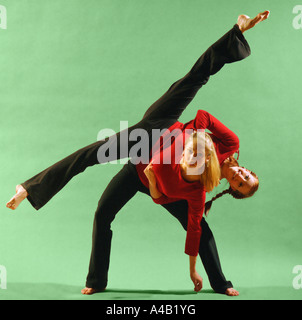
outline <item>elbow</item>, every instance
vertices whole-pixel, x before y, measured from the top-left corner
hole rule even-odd
[[[157,204],[163,204],[165,199],[164,195],[161,196],[157,198],[152,197],[153,202]]]
[[[238,150],[240,145],[239,139],[237,135],[235,135],[234,140],[235,149]]]

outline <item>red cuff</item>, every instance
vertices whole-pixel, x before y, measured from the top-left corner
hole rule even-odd
[[[199,251],[200,240],[201,236],[201,232],[189,232],[191,233],[187,233],[185,248],[185,253],[188,255],[193,256],[197,256]]]
[[[152,198],[152,200],[157,204],[161,204],[159,205],[170,203],[174,201],[176,201],[172,199],[163,194],[161,197],[157,198],[158,199]]]

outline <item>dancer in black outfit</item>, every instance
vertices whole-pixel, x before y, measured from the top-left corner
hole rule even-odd
[[[201,56],[188,74],[173,84],[166,93],[149,108],[140,122],[130,128],[125,132],[121,132],[115,135],[114,139],[109,138],[92,144],[77,151],[23,183],[17,186],[16,195],[7,203],[7,207],[14,210],[26,197],[35,209],[40,209],[76,175],[84,171],[87,167],[101,163],[98,155],[103,154],[113,145],[118,152],[115,158],[106,160],[110,161],[120,159],[119,148],[122,136],[128,135],[135,129],[143,129],[148,133],[147,140],[151,135],[152,129],[161,129],[168,128],[175,123],[201,87],[208,82],[210,76],[218,72],[225,64],[241,60],[250,54],[249,46],[242,33],[268,17],[270,12],[266,11],[257,15],[254,19],[241,15],[234,27],[215,43]],[[149,190],[142,184],[132,163],[128,162],[123,168],[112,180],[102,195],[95,217],[93,235],[93,243],[89,271],[85,288],[81,293],[90,294],[102,290],[107,286],[107,277],[109,265],[110,248],[112,233],[109,227],[116,214],[137,191],[150,195]],[[226,280],[222,272],[214,238],[210,229],[204,219],[202,219],[202,235],[200,243],[199,253],[213,289],[217,292],[232,295],[238,295],[237,291],[232,288],[232,284]],[[187,204],[185,200],[163,205],[168,211],[180,221],[185,230],[187,226]],[[128,140],[128,151],[136,142]],[[153,141],[148,141],[151,147]]]

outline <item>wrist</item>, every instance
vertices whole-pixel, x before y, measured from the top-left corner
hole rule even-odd
[[[190,269],[189,267],[190,273],[191,275],[195,273],[196,273],[196,265],[197,255],[196,257],[194,256],[190,256],[189,261],[190,259]]]
[[[149,186],[155,188],[156,186],[156,182],[149,180]]]
[[[195,268],[190,268],[190,273],[191,275],[195,273],[196,273],[196,268],[194,267]]]

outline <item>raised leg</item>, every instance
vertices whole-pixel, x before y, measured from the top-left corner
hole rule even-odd
[[[189,72],[182,78],[174,83],[164,95],[154,103],[151,106],[145,113],[144,118],[148,117],[149,119],[168,118],[173,118],[176,122],[181,115],[181,114],[196,95],[200,88],[207,83],[211,75],[215,74],[226,64],[242,60],[250,55],[250,48],[238,25],[236,23],[234,27],[206,50],[197,61]]]
[[[129,135],[136,129],[140,129],[147,133],[146,142],[151,148],[151,133],[152,129],[160,129],[169,128],[180,116],[185,109],[195,96],[198,91],[208,80],[210,76],[218,72],[226,63],[230,63],[241,60],[248,56],[250,52],[249,46],[241,32],[237,24],[209,48],[206,51],[197,61],[187,75],[173,84],[166,93],[149,108],[141,121],[127,130],[117,133],[113,139],[99,141],[89,145],[77,151],[48,168],[21,184],[28,194],[27,198],[36,210],[40,209],[76,175],[82,172],[88,167],[97,164],[128,157],[128,152],[136,142],[130,140]],[[16,195],[7,203],[7,207],[11,209],[16,209],[23,199],[20,202]],[[110,145],[117,151],[112,157],[103,161],[99,155],[105,155],[106,151],[110,149]],[[122,142],[121,137],[128,142],[125,152],[121,154],[120,150],[125,148]]]
[[[146,121],[141,121],[141,122],[113,136],[103,140],[98,141],[78,150],[24,182],[20,185],[26,190],[28,200],[36,210],[40,209],[74,177],[88,168],[97,164],[111,162],[109,161],[128,157],[128,152],[137,141],[128,141],[127,145],[122,143],[120,139],[128,139],[128,135],[136,129],[140,130],[145,127]],[[8,208],[12,203],[12,198],[7,205]],[[143,139],[148,139],[148,135],[146,133]],[[116,150],[116,152],[107,152],[110,150]],[[145,129],[143,133],[147,132]]]

